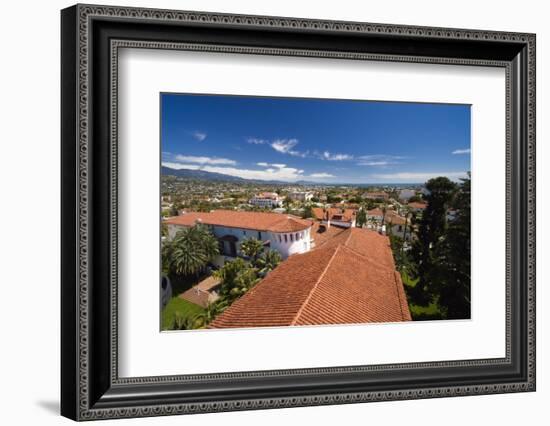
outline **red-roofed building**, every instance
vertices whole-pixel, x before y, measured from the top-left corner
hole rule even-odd
[[[249,203],[255,206],[266,208],[274,208],[282,206],[282,200],[277,193],[269,192],[265,192],[257,195],[250,199]]]
[[[209,328],[222,328],[309,325],[409,321],[411,317],[400,275],[396,270],[388,237],[366,229],[350,228],[322,242],[309,252],[292,256],[282,263],[264,279],[229,307],[210,324]]]
[[[219,265],[223,264],[226,257],[234,257],[238,255],[240,244],[244,239],[253,238],[263,241],[265,246],[278,251],[284,259],[292,254],[308,252],[311,247],[311,239],[310,230],[313,222],[291,215],[284,214],[257,212],[247,212],[228,210],[215,210],[210,212],[193,212],[166,219],[162,222],[167,225],[169,239],[173,238],[179,229],[183,227],[191,227],[201,223],[209,226],[212,232],[219,239],[222,256],[214,262]]]
[[[407,207],[412,211],[417,213],[422,212],[427,208],[427,203],[421,202],[411,202],[407,204]]]
[[[357,211],[356,209],[342,208],[311,208],[315,219],[319,220],[323,224],[327,225],[327,227],[334,225],[346,228],[354,227],[356,222],[356,215]]]

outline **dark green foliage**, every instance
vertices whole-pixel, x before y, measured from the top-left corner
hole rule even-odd
[[[311,204],[306,204],[304,207],[304,212],[303,210],[302,218],[306,219],[308,218],[312,218],[313,216],[313,212]]]
[[[254,260],[261,254],[264,248],[263,242],[257,239],[253,238],[248,238],[243,241],[240,246],[240,249],[244,255],[249,257]]]
[[[261,254],[256,261],[256,266],[260,275],[264,276],[277,267],[282,260],[281,256],[278,251],[274,250],[269,250]]]
[[[224,303],[228,305],[241,296],[254,286],[259,280],[257,269],[253,267],[250,263],[240,258],[238,258],[233,261],[226,262],[222,268],[215,272],[215,275],[221,280],[220,295],[220,299],[215,303]]]
[[[442,319],[470,318],[470,178],[464,179],[459,186],[444,177],[438,177],[427,182],[426,187],[431,193],[426,197],[428,205],[419,222],[418,238],[413,245],[410,273],[418,281],[416,286],[407,288],[410,303],[421,306],[427,306],[434,303],[438,305]],[[446,219],[448,209],[457,209],[456,219],[450,222]]]
[[[162,249],[162,256],[163,272],[176,275],[188,275],[197,274],[207,266],[219,252],[218,241],[205,225],[197,225],[190,228],[185,228],[179,231],[171,241],[164,241]]]
[[[366,224],[367,220],[367,215],[365,206],[362,206],[358,211],[356,217],[356,225],[357,227],[361,227]]]

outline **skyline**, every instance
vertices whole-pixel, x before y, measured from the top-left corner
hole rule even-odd
[[[163,166],[178,169],[202,170],[250,179],[293,182],[303,180],[326,184],[345,183],[358,184],[381,183],[420,183],[437,176],[446,176],[455,181],[464,176],[470,169],[470,105],[344,100],[207,95],[163,94],[161,96],[161,141]]]

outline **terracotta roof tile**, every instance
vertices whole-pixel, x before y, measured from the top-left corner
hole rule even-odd
[[[350,228],[327,240],[317,248],[307,253],[292,256],[282,263],[263,280],[220,315],[210,324],[210,328],[276,326],[351,323],[407,321],[411,319],[401,279],[396,271],[388,238],[370,230]]]
[[[226,210],[214,210],[210,212],[198,212],[188,213],[166,219],[163,223],[168,224],[184,226],[193,226],[198,222],[206,224],[244,229],[249,229],[262,231],[283,232],[291,232],[304,230],[308,228],[312,225],[311,221],[305,220],[292,215],[284,214],[261,212],[249,212]]]
[[[410,202],[409,204],[408,202],[408,207],[414,208],[417,209],[426,209],[427,207],[427,203],[417,202]]]
[[[329,209],[317,208],[312,208],[314,216],[318,220],[325,220],[326,213],[328,212],[330,220],[334,220],[345,221],[351,222],[354,218],[356,214],[357,210],[355,209],[327,208]],[[335,219],[335,216],[341,216],[341,218]]]
[[[346,228],[334,226],[327,227],[319,222],[315,222],[312,226],[310,233],[310,235],[314,242],[317,249],[319,247],[327,241],[344,232],[345,232]]]

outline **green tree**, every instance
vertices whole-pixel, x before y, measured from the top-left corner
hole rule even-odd
[[[217,239],[214,236],[204,225],[198,225],[180,230],[171,241],[163,242],[162,255],[163,270],[168,273],[172,273],[178,275],[187,275],[196,274],[203,270],[209,262],[213,260],[215,256],[219,254],[219,248]]]
[[[243,241],[240,246],[241,252],[255,261],[262,252],[264,248],[263,242],[254,238],[250,238]]]
[[[259,275],[263,276],[267,275],[269,272],[276,268],[281,261],[282,260],[281,256],[278,251],[274,250],[269,250],[260,255],[256,262],[256,266],[259,270]]]
[[[284,198],[283,202],[283,206],[285,209],[288,214],[291,210],[292,204],[292,200],[288,195]]]
[[[250,265],[250,263],[240,258],[238,258],[233,261],[226,262],[223,267],[213,274],[221,280],[220,295],[220,299],[216,303],[223,304],[227,306],[231,304],[235,300],[252,288],[259,280],[257,270]]]
[[[193,323],[196,328],[202,328],[206,327],[209,323],[213,321],[218,314],[221,313],[220,305],[214,301],[213,303],[209,303],[207,307],[200,314],[193,318]]]
[[[456,211],[456,216],[448,225],[446,235],[441,239],[439,253],[439,267],[437,292],[439,305],[447,319],[463,319],[470,318],[471,262],[470,263],[471,247],[471,183],[470,174],[467,178],[462,180],[452,206]]]
[[[169,215],[170,216],[178,216],[179,214],[179,209],[180,207],[177,202],[176,204],[175,202],[170,206]]]
[[[361,228],[362,227],[366,224],[367,220],[367,215],[365,206],[362,206],[358,211],[356,217],[356,226]]]
[[[313,216],[313,210],[311,204],[307,204],[304,206],[304,210],[302,216],[305,219],[314,217]]]
[[[414,266],[411,271],[414,278],[418,278],[417,284],[409,290],[409,296],[414,303],[424,306],[437,299],[439,291],[438,285],[441,272],[440,265],[442,253],[441,241],[447,231],[447,211],[451,204],[456,190],[456,184],[445,177],[431,179],[425,184],[430,193],[427,198],[428,205],[422,217],[417,235],[417,239],[413,245],[412,254],[414,262]]]

